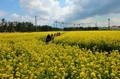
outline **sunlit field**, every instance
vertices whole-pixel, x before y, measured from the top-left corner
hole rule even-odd
[[[61,36],[56,39],[55,42],[58,43],[73,45],[77,45],[81,48],[84,48],[94,50],[105,51],[109,52],[113,50],[119,50],[120,52],[120,31],[84,31],[80,32],[82,31],[78,32],[79,31],[75,32],[77,31],[73,32],[68,32]]]
[[[74,31],[72,32],[62,32],[60,36],[55,37],[54,42],[46,45],[45,43],[45,39],[47,34],[53,34],[57,32],[46,32],[26,33],[5,33],[0,34],[0,79],[51,79],[119,79],[120,77],[120,31]]]

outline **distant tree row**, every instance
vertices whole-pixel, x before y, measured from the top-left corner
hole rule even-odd
[[[42,31],[53,31],[62,30],[59,28],[57,28],[46,25],[40,26],[36,26],[38,27],[34,26],[34,24],[30,22],[16,22],[18,21],[11,22],[7,21],[3,18],[1,21],[0,26],[0,32],[29,32]]]
[[[97,30],[100,28],[96,27],[64,27],[63,29],[49,26],[47,25],[39,26],[35,26],[33,23],[29,22],[22,22],[12,21],[14,22],[7,21],[3,18],[2,20],[1,18],[0,28],[0,32],[32,32],[39,31],[37,32],[42,31],[57,31],[61,30],[66,31],[73,31],[88,30]]]
[[[66,27],[62,30],[67,31],[75,31],[88,30],[99,30],[99,28],[97,27]]]
[[[49,25],[45,25],[43,26],[37,26],[37,31],[58,31],[62,30],[62,29],[54,27],[48,26]]]
[[[31,32],[35,30],[35,29],[34,25],[30,22],[19,22],[15,21],[13,22],[7,21],[3,18],[1,21],[0,26],[0,32]]]

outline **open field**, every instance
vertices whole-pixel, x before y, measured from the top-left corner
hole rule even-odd
[[[61,36],[56,39],[55,41],[58,45],[59,43],[73,45],[77,45],[81,48],[85,48],[93,50],[105,51],[109,52],[113,50],[119,50],[120,52],[120,31],[83,31],[81,32],[77,31],[73,32],[75,31],[71,32],[68,32]]]
[[[57,32],[47,32],[27,33],[12,33],[0,34],[0,78],[5,79],[56,79],[119,79],[120,77],[120,31],[81,31],[79,32],[63,32],[62,36],[55,37],[54,43],[51,43],[47,45],[44,43],[46,35],[49,33],[50,34],[55,33]]]

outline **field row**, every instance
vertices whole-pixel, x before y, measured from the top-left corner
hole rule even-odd
[[[74,31],[72,32],[67,32],[63,35],[59,37],[56,39],[55,38],[55,43],[58,44],[62,44],[60,43],[64,44],[68,44],[74,46],[72,45],[77,45],[81,48],[83,48],[90,49],[94,51],[94,50],[97,51],[97,50],[100,51],[105,51],[109,52],[113,50],[119,50],[120,52],[120,31],[76,31],[78,32]]]
[[[120,77],[120,52],[117,50],[115,50],[111,51],[111,54],[108,54],[108,52],[106,52],[92,51],[85,48],[80,48],[77,45],[73,46],[66,44],[60,44],[51,43],[47,45],[43,42],[48,32],[47,33],[41,32],[43,33],[28,33],[4,34],[0,35],[0,78],[3,79],[49,79],[119,79]],[[60,41],[62,37],[68,33],[66,33],[56,38],[55,37],[55,42],[59,39]],[[63,42],[64,43],[65,39],[64,38]]]

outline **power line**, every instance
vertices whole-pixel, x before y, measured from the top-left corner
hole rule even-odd
[[[97,22],[95,24],[96,27],[98,27]]]
[[[56,25],[56,29],[57,27],[57,22],[59,21],[55,21]]]
[[[110,29],[110,19],[108,19],[108,29]]]
[[[39,17],[41,20],[53,22],[53,26],[55,26],[57,28],[58,23],[63,24],[61,25],[65,24],[69,24],[74,26],[79,25],[80,26],[81,25],[92,24],[96,22],[85,23],[83,22],[79,23],[71,22],[66,22],[54,20],[48,19],[41,17]]]
[[[35,16],[35,20],[36,32],[37,30],[37,16]]]

